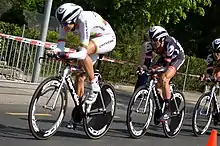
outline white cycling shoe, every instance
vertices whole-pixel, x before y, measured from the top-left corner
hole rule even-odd
[[[91,83],[90,81],[90,86],[91,90],[88,95],[86,100],[85,103],[90,105],[94,103],[96,100],[99,92],[101,91],[100,86],[99,86],[97,77],[95,77],[95,78]]]

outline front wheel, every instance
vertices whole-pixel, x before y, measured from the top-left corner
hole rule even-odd
[[[31,132],[36,139],[44,140],[49,138],[55,134],[62,122],[64,118],[67,107],[67,92],[65,87],[63,85],[59,93],[58,91],[61,85],[61,79],[58,77],[52,77],[45,79],[37,88],[34,93],[29,106],[28,115],[28,120],[29,128]],[[59,111],[53,113],[55,114],[47,114],[50,112],[56,111],[54,110],[59,109]],[[45,114],[37,114],[40,112],[44,112],[46,111],[48,112]],[[44,117],[45,117],[45,115],[47,119],[40,119]],[[50,128],[48,128],[48,124],[49,125],[51,124]],[[52,120],[55,116],[55,121],[54,119]]]
[[[129,104],[127,110],[126,122],[129,133],[131,137],[136,138],[140,138],[146,133],[151,121],[153,113],[153,101],[151,97],[150,96],[149,90],[145,87],[147,86],[142,86],[138,88],[132,96],[129,102]],[[135,121],[138,120],[139,120],[139,122]]]
[[[197,136],[203,135],[207,130],[208,129],[212,119],[212,115],[213,105],[211,101],[210,93],[206,93],[202,95],[201,96],[198,100],[194,108],[193,113],[192,126],[194,134]],[[199,120],[199,118],[201,115],[201,120]]]
[[[116,101],[115,96],[116,95],[113,86],[112,86],[108,84],[104,83],[101,88],[101,90],[102,96],[98,95],[97,100],[92,105],[90,108],[90,110],[83,119],[83,126],[86,134],[89,138],[94,139],[98,139],[105,135],[106,131],[107,132],[111,125],[115,114]],[[89,105],[86,105],[85,108],[87,109]]]
[[[185,115],[185,98],[183,94],[181,92],[177,91],[173,91],[173,97],[171,98],[170,107],[171,117],[167,121],[163,122],[163,130],[165,134],[168,138],[173,138],[177,136],[181,130],[183,122]]]

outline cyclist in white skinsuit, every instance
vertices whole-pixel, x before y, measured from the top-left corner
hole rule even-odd
[[[94,71],[93,66],[96,61],[98,57],[98,54],[102,54],[107,53],[113,50],[116,44],[116,37],[114,32],[112,28],[109,23],[102,18],[98,13],[91,11],[84,11],[81,6],[76,5],[72,3],[66,3],[57,8],[55,15],[60,25],[59,30],[59,37],[57,47],[59,51],[62,51],[65,45],[65,37],[68,32],[72,31],[74,34],[78,34],[80,37],[80,45],[78,49],[79,51],[75,53],[70,52],[59,56],[68,59],[73,58],[77,58],[87,73],[89,79],[89,83],[91,87],[91,91],[86,102],[88,104],[94,103],[97,97],[97,92],[100,92],[100,88],[97,82],[97,78],[94,77]],[[86,78],[85,74],[80,74],[76,76],[77,90],[78,97],[82,97],[84,94],[84,81]]]

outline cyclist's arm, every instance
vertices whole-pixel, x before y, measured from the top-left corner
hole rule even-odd
[[[76,58],[82,60],[86,58],[87,54],[87,48],[89,43],[90,35],[90,26],[91,24],[86,20],[82,18],[80,21],[79,26],[80,38],[80,42],[79,51],[75,53],[70,53],[65,55],[67,55],[66,58]]]
[[[212,54],[209,54],[207,57],[206,61],[207,63],[207,67],[206,72],[210,77],[213,73],[213,63],[214,59]]]
[[[61,24],[59,27],[59,34],[57,42],[57,48],[61,49],[61,51],[64,51],[65,43],[65,37],[67,33],[68,32],[64,32],[66,31],[62,28]]]
[[[149,66],[151,62],[152,58],[152,47],[150,43],[148,42],[146,42],[142,44],[140,54],[139,61],[139,65],[140,65],[143,66],[141,65]]]

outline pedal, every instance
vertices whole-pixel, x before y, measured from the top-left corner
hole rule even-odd
[[[77,129],[77,125],[79,124],[73,122],[69,122],[66,126],[66,128],[76,130]]]

